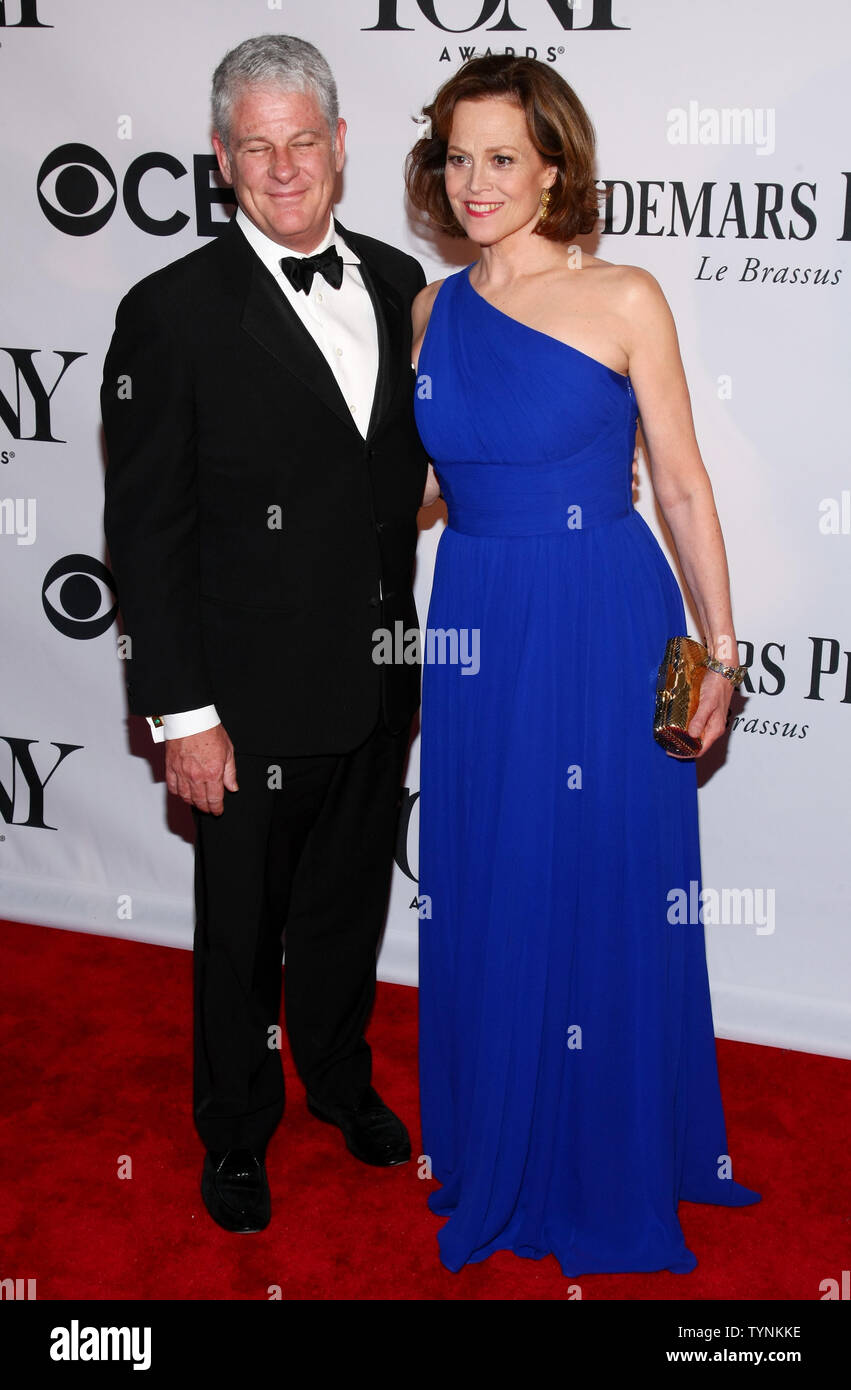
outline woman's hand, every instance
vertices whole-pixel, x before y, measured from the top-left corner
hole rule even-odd
[[[727,716],[734,688],[731,680],[707,669],[702,680],[698,707],[687,727],[686,731],[690,736],[702,738],[702,747],[697,757],[704,756],[715,741],[725,732]]]

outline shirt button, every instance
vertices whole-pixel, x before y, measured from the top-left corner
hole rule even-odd
[[[336,355],[339,357],[343,355],[343,350],[339,347],[335,349]]]
[[[357,408],[355,404],[351,404],[350,407],[351,413],[355,415]]]
[[[323,301],[323,294],[319,291],[316,296],[317,302],[322,303]]]

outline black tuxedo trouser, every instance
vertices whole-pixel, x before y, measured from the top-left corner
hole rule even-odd
[[[199,1134],[209,1150],[249,1147],[261,1156],[284,1111],[284,1079],[276,1035],[281,1003],[282,930],[285,934],[284,1007],[287,1032],[296,1067],[309,1095],[324,1107],[355,1107],[371,1082],[371,1051],[363,1035],[375,995],[376,956],[388,896],[408,732],[390,734],[381,722],[363,744],[347,754],[280,758],[236,754],[238,793],[226,792],[222,816],[195,811],[195,1118]]]

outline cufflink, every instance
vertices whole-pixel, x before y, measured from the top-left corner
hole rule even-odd
[[[164,727],[163,718],[160,716],[151,716],[151,721],[154,727],[159,728]]]

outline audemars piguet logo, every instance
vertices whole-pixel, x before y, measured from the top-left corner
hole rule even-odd
[[[820,186],[824,199],[833,203],[835,221],[827,232],[835,241],[851,241],[851,171],[840,171],[832,183],[801,180],[789,185],[771,181],[690,183],[662,178],[628,180],[602,178],[599,183],[607,192],[603,233],[620,235],[628,233],[641,236],[691,237],[700,239],[805,241],[813,238],[818,229],[817,195]]]
[[[683,238],[720,243],[696,259],[694,280],[716,287],[735,282],[757,286],[838,287],[844,268],[830,252],[820,251],[804,260],[795,249],[798,243],[829,239],[831,243],[851,241],[851,172],[840,171],[831,185],[828,179],[797,181],[790,185],[765,181],[719,183],[707,180],[699,184],[667,179],[602,179],[597,186],[606,189],[601,231],[606,235]],[[818,193],[827,208],[823,216],[817,202]],[[759,242],[754,255],[749,242]],[[788,243],[788,250],[771,243]]]

